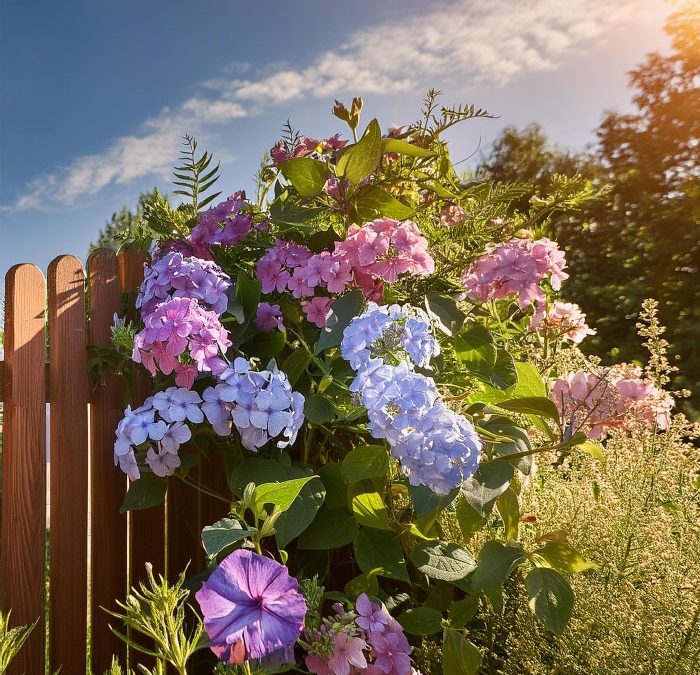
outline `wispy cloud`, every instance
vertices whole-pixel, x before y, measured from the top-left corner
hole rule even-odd
[[[225,70],[222,78],[201,84],[208,95],[188,99],[175,109],[167,109],[143,123],[140,133],[114,139],[103,153],[78,157],[67,166],[30,182],[14,206],[18,209],[40,208],[46,204],[71,205],[82,197],[94,194],[111,184],[125,183],[147,175],[167,173],[176,157],[183,128],[202,135],[216,125],[224,124],[266,108],[308,97],[330,98],[341,94],[390,95],[402,92],[419,91],[439,78],[441,84],[452,83],[457,91],[485,81],[501,87],[522,73],[555,69],[562,59],[627,21],[641,6],[636,0],[518,0],[495,0],[489,4],[466,0],[430,6],[419,16],[405,16],[352,34],[335,50],[322,52],[306,67],[280,67],[259,76],[249,68],[237,68],[238,78],[233,78]]]

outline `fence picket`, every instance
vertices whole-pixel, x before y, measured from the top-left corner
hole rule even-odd
[[[111,618],[101,608],[114,608],[115,600],[125,598],[127,579],[127,516],[118,512],[126,489],[126,478],[113,461],[114,432],[124,409],[124,394],[121,376],[107,372],[92,392],[90,410],[91,479],[91,617],[91,654],[93,671],[100,674],[109,667],[112,655],[117,655],[121,663],[125,663],[126,645],[112,633],[108,626]],[[89,343],[106,348],[111,344],[111,329],[114,313],[119,311],[120,293],[117,257],[111,250],[103,249],[92,253],[87,262],[90,289]]]
[[[52,673],[60,668],[64,672],[77,673],[86,668],[87,609],[87,529],[88,507],[88,449],[87,418],[88,388],[86,364],[85,297],[85,277],[81,261],[71,256],[60,256],[51,263],[48,270],[49,365],[51,397],[50,408],[50,473],[51,493],[50,516],[50,607],[51,611],[50,658]]]
[[[6,276],[4,366],[3,370],[4,384],[2,527],[0,539],[0,604],[3,610],[12,610],[13,625],[39,622],[9,668],[8,675],[44,672],[44,629],[46,491],[45,332],[46,289],[43,274],[34,265],[22,264],[11,267]]]

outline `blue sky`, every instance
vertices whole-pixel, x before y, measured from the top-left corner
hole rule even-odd
[[[485,148],[505,125],[539,121],[553,140],[564,147],[579,148],[590,142],[603,110],[629,106],[626,72],[640,62],[647,52],[669,47],[661,26],[671,7],[662,0],[383,0],[325,1],[146,0],[4,0],[0,6],[0,275],[16,262],[32,261],[44,269],[55,255],[69,252],[82,257],[106,220],[124,204],[134,205],[140,191],[156,186],[170,191],[169,173],[184,132],[193,134],[223,162],[222,188],[228,192],[250,186],[261,155],[276,140],[287,117],[304,132],[319,137],[342,129],[328,113],[335,97],[364,96],[366,121],[378,115],[386,126],[413,121],[428,86],[443,90],[445,103],[472,102],[498,115],[500,119],[463,124],[452,136],[453,158],[467,157],[478,147]]]

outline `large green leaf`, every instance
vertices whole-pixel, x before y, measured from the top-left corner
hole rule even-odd
[[[287,160],[280,165],[280,169],[285,177],[290,181],[300,196],[312,196],[318,193],[323,189],[327,175],[327,167],[323,162],[309,158],[292,158]]]
[[[363,293],[359,290],[354,290],[344,294],[333,303],[329,317],[328,317],[326,326],[321,332],[318,339],[315,350],[317,354],[325,350],[340,344],[343,336],[343,332],[355,316],[357,316],[365,303],[365,299]]]
[[[256,486],[253,493],[252,502],[254,506],[259,510],[266,504],[271,504],[281,511],[286,511],[299,495],[303,487],[315,477],[313,476],[306,476],[277,483],[267,483]]]
[[[457,358],[466,364],[468,368],[481,372],[486,372],[496,366],[497,350],[493,342],[493,338],[487,329],[478,324],[471,324],[468,328],[454,337],[453,344]]]
[[[217,555],[225,548],[247,537],[251,534],[250,530],[244,528],[239,521],[231,518],[224,518],[209,526],[204,527],[201,534],[202,544],[208,556],[213,557]]]
[[[319,509],[324,502],[325,496],[325,486],[318,477],[314,477],[302,487],[297,498],[293,502],[288,510],[282,513],[275,523],[275,538],[279,548],[285,548],[287,544],[305,531],[313,522]]]
[[[524,414],[535,415],[548,418],[558,422],[560,418],[559,412],[554,402],[548,398],[544,397],[522,397],[498,402],[496,405],[507,410]]]
[[[482,461],[475,474],[462,485],[462,493],[471,506],[484,516],[491,512],[496,500],[508,487],[514,475],[514,467],[508,462],[502,460]]]
[[[514,569],[525,561],[525,556],[522,548],[513,544],[505,545],[495,540],[489,540],[484,545],[479,554],[476,568],[471,578],[471,585],[474,590],[488,591],[502,586],[505,581]]]
[[[294,385],[305,372],[311,360],[311,355],[304,349],[297,349],[290,354],[285,360],[281,366],[281,369],[287,376],[291,385]]]
[[[474,570],[477,564],[473,557],[463,548],[454,543],[427,541],[419,544],[412,553],[411,559],[416,568],[430,578],[451,582],[463,579]]]
[[[447,335],[451,336],[460,330],[465,320],[465,315],[457,306],[454,300],[448,296],[430,293],[425,296],[425,303],[426,309],[431,317],[435,322],[439,329]]]
[[[377,167],[381,158],[382,148],[381,130],[378,121],[375,119],[370,122],[361,139],[355,144],[344,149],[336,165],[336,175],[340,178],[346,179],[353,184],[357,184],[369,176]]]
[[[426,607],[418,607],[413,609],[408,610],[397,616],[397,620],[404,629],[405,632],[414,635],[429,635],[437,633],[442,630],[442,613],[434,608]]]
[[[466,498],[462,498],[458,502],[455,509],[458,522],[461,531],[464,537],[468,537],[482,528],[486,521],[486,517],[478,510],[474,508]]]
[[[380,530],[362,528],[354,538],[354,550],[356,559],[361,570],[367,574],[375,570],[381,570],[377,573],[382,576],[408,582],[409,580],[406,563],[401,547],[397,539]]]
[[[386,506],[378,493],[374,492],[357,494],[352,500],[352,507],[354,516],[358,523],[364,526],[382,530],[391,531],[392,529],[391,523]]]
[[[515,369],[517,377],[517,382],[506,389],[500,389],[494,386],[482,382],[480,391],[476,392],[469,397],[469,401],[477,401],[485,403],[496,402],[513,398],[536,397],[542,397],[546,396],[546,390],[543,378],[532,364],[521,362],[515,362]]]
[[[380,445],[363,445],[355,448],[346,455],[342,462],[341,469],[343,477],[350,483],[362,480],[381,477],[385,475],[389,468],[389,457],[386,448]]]
[[[396,153],[414,157],[425,158],[436,156],[434,152],[418,146],[403,139],[391,138],[386,138],[382,140],[382,153]]]
[[[162,504],[164,502],[167,489],[167,484],[166,480],[151,473],[143,473],[140,479],[130,482],[128,491],[124,497],[122,504],[120,508],[120,513],[124,513],[128,511],[141,510]]]
[[[277,330],[257,334],[242,345],[241,350],[248,357],[256,357],[260,359],[262,363],[266,363],[277,356],[285,346],[286,338],[284,333]]]
[[[560,574],[553,569],[545,568],[534,568],[527,576],[525,582],[529,600],[529,606],[534,615],[554,634],[559,635],[564,631],[572,613],[574,598],[574,594],[568,581]]]
[[[319,473],[326,489],[326,496],[325,505],[330,509],[343,508],[347,508],[348,502],[348,492],[347,485],[342,475],[341,469],[341,465],[337,463],[327,463],[319,468]]]
[[[444,630],[442,650],[443,675],[478,675],[482,658],[479,649],[472,643],[465,638],[462,632],[449,628]]]
[[[584,556],[564,541],[550,541],[540,548],[531,553],[532,558],[536,560],[542,565],[553,568],[561,572],[576,573],[598,568],[598,565]]]
[[[335,414],[335,407],[331,401],[326,397],[320,394],[313,394],[305,399],[304,408],[304,412],[307,420],[314,424],[323,424],[334,418]]]
[[[354,517],[342,510],[336,509],[331,510],[323,507],[318,512],[314,520],[299,538],[299,549],[327,550],[341,547],[351,543],[357,531],[357,524]]]
[[[411,216],[415,210],[414,208],[405,204],[381,188],[375,185],[370,185],[366,186],[362,186],[355,195],[353,200],[358,220],[362,221],[369,220],[378,216],[382,216],[402,220]]]

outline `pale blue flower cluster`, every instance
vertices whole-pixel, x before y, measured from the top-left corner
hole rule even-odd
[[[172,475],[181,464],[179,446],[190,440],[192,433],[189,425],[202,423],[206,418],[219,436],[230,436],[233,424],[239,432],[243,446],[248,450],[256,451],[271,439],[278,437],[277,447],[283,448],[294,443],[304,420],[304,396],[292,389],[285,374],[277,370],[254,371],[247,360],[239,357],[219,377],[219,383],[204,390],[202,396],[192,390],[174,386],[147,398],[143,405],[132,410],[129,405],[117,427],[114,448],[115,463],[134,481],[140,478],[139,461],[144,460],[153,473],[162,477]],[[137,450],[142,460],[137,459]]]
[[[257,371],[252,370],[246,358],[238,357],[219,377],[220,383],[204,390],[202,410],[216,433],[223,436],[229,434],[233,423],[240,434],[243,446],[248,450],[255,451],[273,438],[281,436],[276,445],[283,448],[293,444],[304,420],[304,396],[298,392],[293,391],[285,374],[277,369]]]
[[[429,368],[431,358],[439,354],[439,346],[431,331],[429,320],[416,309],[406,306],[379,306],[371,302],[366,310],[346,327],[341,345],[341,353],[357,374],[349,389],[360,397],[368,412],[368,429],[373,437],[386,439],[412,485],[424,485],[441,495],[458,486],[476,471],[482,445],[472,424],[463,416],[452,411],[440,398],[433,378],[415,371],[415,367]]]

